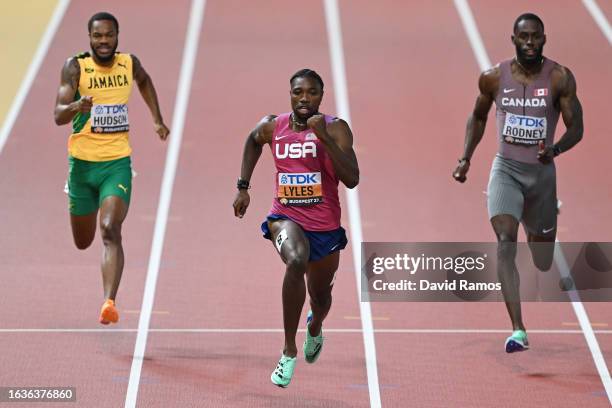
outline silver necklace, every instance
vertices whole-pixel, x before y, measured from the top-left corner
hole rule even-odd
[[[307,127],[307,124],[296,121],[293,113],[290,114],[290,119],[293,126],[306,127]]]

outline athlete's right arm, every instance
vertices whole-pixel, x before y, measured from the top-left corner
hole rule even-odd
[[[54,113],[55,123],[58,125],[63,125],[69,123],[78,112],[86,113],[90,111],[92,106],[92,98],[89,96],[85,96],[76,101],[74,99],[77,92],[80,78],[80,66],[75,56],[67,60],[62,69],[60,85],[58,91]]]
[[[467,122],[464,149],[463,155],[459,160],[459,164],[453,173],[453,177],[458,181],[462,183],[467,179],[466,175],[469,169],[471,158],[484,133],[485,128],[489,111],[495,99],[499,85],[499,78],[500,74],[499,67],[496,66],[484,72],[480,75],[478,84],[480,92],[476,100],[474,109]]]
[[[257,162],[262,153],[263,145],[271,143],[274,129],[276,116],[270,115],[263,118],[250,133],[246,140],[244,147],[241,167],[240,180],[250,182],[251,177]],[[248,188],[241,188],[238,192],[233,204],[234,212],[236,217],[242,218],[246,211],[250,202],[250,197],[248,192]]]

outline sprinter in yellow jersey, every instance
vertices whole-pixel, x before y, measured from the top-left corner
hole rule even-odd
[[[72,122],[72,133],[68,141],[69,163],[68,189],[71,224],[74,240],[78,249],[87,249],[95,237],[97,213],[100,209],[99,225],[104,246],[102,262],[102,274],[105,300],[100,313],[100,324],[116,323],[120,317],[114,304],[124,265],[121,231],[122,224],[127,214],[131,195],[131,150],[128,137],[129,129],[128,101],[134,80],[153,117],[155,129],[161,140],[166,140],[169,131],[162,119],[154,86],[151,79],[135,56],[129,54],[117,53],[119,27],[116,18],[108,13],[103,12],[93,15],[88,23],[91,54],[84,53],[68,59],[63,68],[55,108],[55,121],[59,126]]]

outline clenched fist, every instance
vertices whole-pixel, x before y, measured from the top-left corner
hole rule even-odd
[[[93,98],[90,96],[82,96],[79,100],[74,103],[75,109],[77,112],[84,113],[88,113],[90,112],[93,105]]]
[[[318,138],[321,135],[326,136],[326,125],[325,116],[321,114],[316,114],[307,119],[307,124],[308,128],[312,129]]]

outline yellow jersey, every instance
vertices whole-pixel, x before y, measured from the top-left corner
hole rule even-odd
[[[76,56],[80,69],[80,80],[75,100],[79,100],[83,96],[91,96],[93,105],[89,113],[77,113],[72,122],[73,129],[68,142],[68,151],[71,156],[82,160],[98,162],[113,160],[129,156],[132,152],[129,143],[129,131],[128,100],[132,91],[133,78],[132,59],[130,54],[116,53],[112,67],[98,66],[88,52]]]

